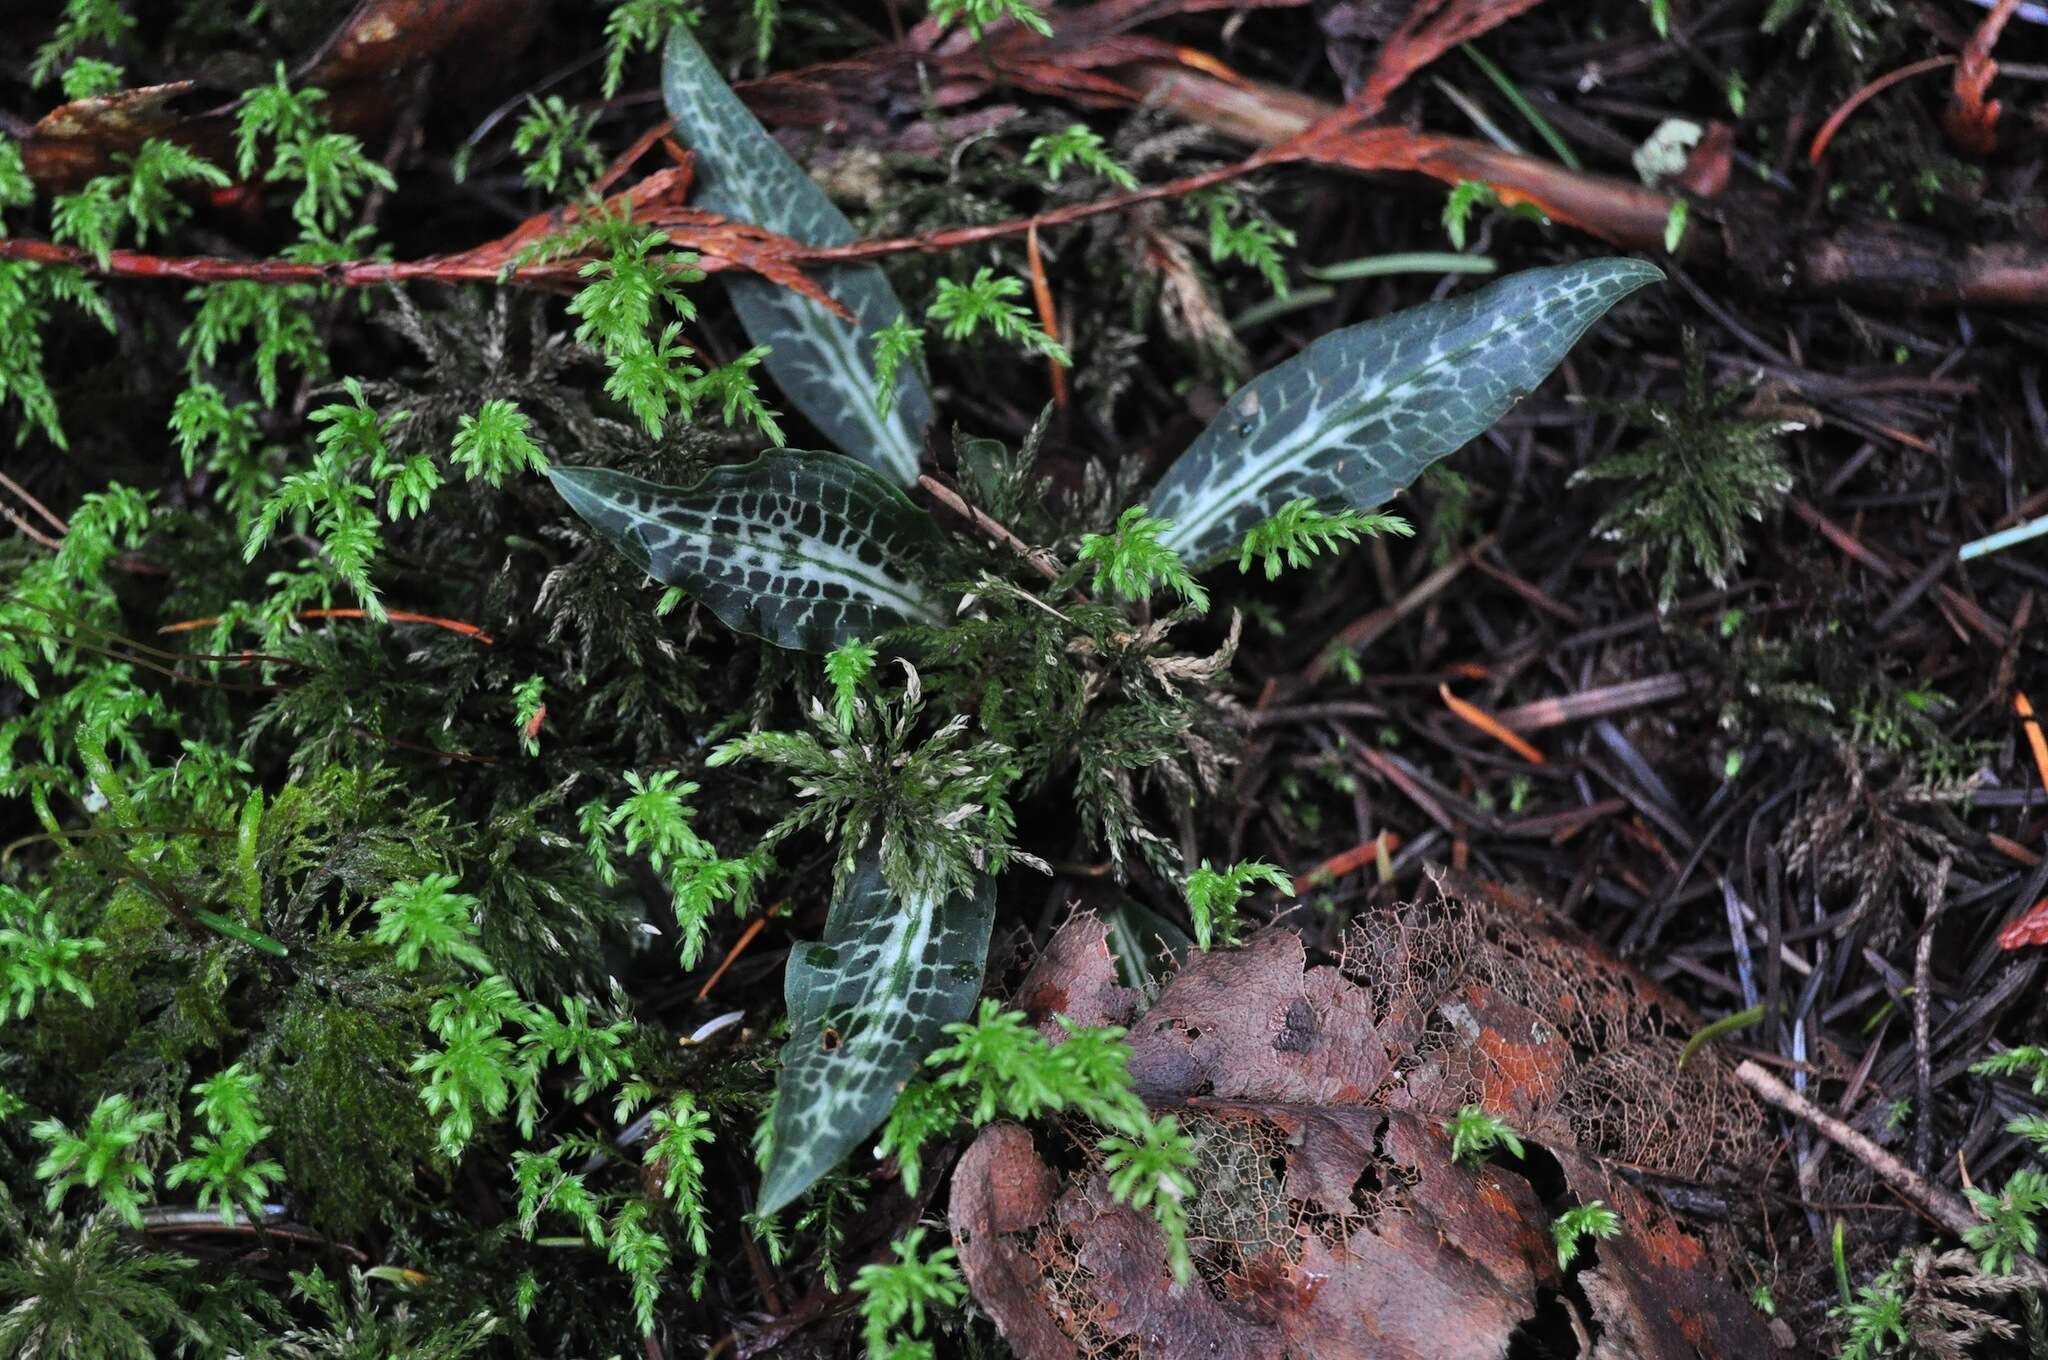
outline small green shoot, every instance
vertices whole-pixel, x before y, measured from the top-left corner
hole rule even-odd
[[[834,714],[842,730],[853,730],[858,688],[873,670],[878,655],[877,648],[863,641],[851,640],[827,654],[824,662],[827,681],[833,692]]]
[[[1206,859],[1188,876],[1184,889],[1198,947],[1205,952],[1214,944],[1233,945],[1245,926],[1238,916],[1239,901],[1257,885],[1263,884],[1291,897],[1294,892],[1293,880],[1276,866],[1256,861],[1237,864],[1223,871],[1213,870]]]
[[[393,947],[399,967],[414,972],[428,956],[438,963],[461,962],[483,973],[491,972],[491,962],[473,942],[480,930],[472,917],[477,904],[473,897],[454,891],[458,882],[453,875],[436,873],[414,882],[398,883],[371,905],[379,920],[371,939],[376,943]]]
[[[1297,244],[1293,232],[1253,213],[1241,196],[1224,187],[1193,196],[1188,201],[1191,209],[1206,213],[1211,261],[1219,266],[1234,260],[1249,265],[1260,273],[1276,297],[1286,298],[1290,287],[1280,249]]]
[[[1610,1239],[1620,1234],[1622,1224],[1618,1214],[1596,1199],[1570,1208],[1553,1221],[1551,1232],[1557,1249],[1559,1270],[1568,1270],[1578,1254],[1584,1239]]]
[[[977,44],[985,37],[987,28],[1003,20],[1008,20],[1042,36],[1051,36],[1052,29],[1047,19],[1027,0],[931,0],[930,12],[933,19],[943,30],[963,22]]]
[[[1010,276],[998,277],[991,268],[983,267],[966,283],[944,277],[938,281],[936,298],[927,310],[927,319],[940,324],[943,337],[956,342],[967,340],[985,328],[999,338],[1070,367],[1072,360],[1067,351],[1037,326],[1028,309],[1012,300],[1027,290],[1023,280]],[[893,389],[895,368],[891,368],[888,385]]]
[[[1503,1149],[1518,1159],[1525,1157],[1525,1150],[1516,1130],[1504,1120],[1487,1112],[1477,1104],[1467,1104],[1441,1126],[1451,1138],[1453,1160],[1476,1170],[1498,1149]]]
[[[1078,554],[1078,562],[1095,566],[1091,589],[1097,593],[1111,593],[1127,601],[1146,601],[1161,588],[1169,589],[1197,612],[1207,611],[1209,594],[1193,577],[1176,552],[1159,540],[1173,528],[1171,521],[1152,518],[1145,506],[1134,506],[1122,511],[1113,534],[1084,534]]]
[[[2011,1274],[2020,1255],[2037,1255],[2041,1244],[2041,1229],[2034,1217],[2048,1211],[2048,1176],[2030,1167],[2015,1171],[1996,1195],[1979,1187],[1965,1187],[1968,1202],[1984,1222],[1963,1232],[1964,1242],[1979,1254],[1981,1268],[1989,1275]]]
[[[1472,213],[1481,206],[1499,206],[1498,194],[1489,183],[1475,180],[1460,180],[1452,189],[1447,197],[1442,216],[1442,223],[1454,248],[1461,251],[1466,247],[1468,226]]]
[[[1999,1076],[2028,1081],[2033,1095],[2048,1094],[2048,1047],[2023,1044],[1992,1055],[1972,1065],[1969,1071],[1979,1076]]]
[[[899,315],[896,319],[876,331],[874,337],[874,359],[876,386],[873,400],[877,414],[886,417],[894,406],[900,376],[907,364],[914,370],[923,357],[925,334],[922,329],[909,322],[907,316]]]
[[[193,1137],[194,1155],[171,1168],[165,1183],[175,1188],[192,1182],[198,1186],[197,1203],[201,1210],[216,1204],[224,1225],[233,1225],[238,1211],[255,1221],[271,1191],[272,1182],[283,1179],[285,1169],[276,1160],[250,1160],[256,1146],[273,1131],[259,1117],[256,1101],[257,1077],[239,1062],[190,1088],[199,1099],[195,1108],[210,1132]]]
[[[82,974],[84,959],[106,949],[99,938],[71,936],[60,923],[57,912],[41,898],[33,900],[13,885],[0,884],[0,982],[8,994],[0,1000],[0,1017],[11,1003],[15,1020],[25,1019],[40,997],[53,992],[65,993],[90,1010],[95,997]]]
[[[514,132],[512,149],[526,161],[521,177],[526,184],[551,196],[580,191],[603,167],[603,158],[589,137],[598,114],[578,112],[557,95],[549,95],[544,101],[528,96],[528,112]]]
[[[1096,175],[1125,190],[1136,189],[1138,181],[1130,171],[1114,159],[1101,136],[1084,124],[1075,124],[1059,132],[1044,134],[1033,139],[1024,158],[1026,164],[1043,166],[1049,181],[1058,182],[1069,165],[1074,165]]]
[[[1677,1063],[1679,1071],[1707,1043],[1723,1035],[1747,1028],[1761,1022],[1764,1016],[1764,1007],[1759,1005],[1736,1013],[1722,1017],[1703,1026],[1689,1038],[1680,1053]]]
[[[602,91],[607,101],[617,95],[623,83],[625,64],[637,52],[655,50],[672,26],[690,22],[696,15],[696,0],[618,0],[606,22],[604,32],[606,53]]]
[[[1690,203],[1684,198],[1675,198],[1668,212],[1663,237],[1663,245],[1667,254],[1676,254],[1687,229]]]
[[[545,676],[533,675],[516,685],[513,692],[515,711],[514,729],[518,732],[522,750],[530,757],[537,757],[540,753],[539,733],[547,711],[544,696]]]
[[[142,1209],[155,1178],[147,1163],[136,1152],[138,1143],[163,1131],[166,1117],[160,1112],[138,1110],[126,1094],[119,1093],[102,1098],[90,1113],[85,1129],[75,1134],[59,1119],[44,1119],[28,1130],[35,1141],[48,1145],[48,1150],[33,1170],[36,1178],[50,1182],[45,1195],[46,1208],[55,1211],[73,1187],[95,1191],[100,1204],[134,1228],[142,1227]]]
[[[1240,550],[1239,570],[1248,574],[1255,559],[1261,561],[1267,580],[1277,579],[1284,567],[1298,569],[1309,564],[1314,555],[1334,551],[1339,543],[1354,544],[1363,538],[1385,533],[1406,537],[1414,535],[1412,526],[1400,516],[1346,509],[1329,514],[1316,508],[1312,498],[1300,498],[1290,502],[1247,533]]]
[[[926,1331],[929,1313],[953,1310],[963,1304],[968,1290],[954,1263],[958,1255],[952,1247],[942,1247],[925,1256],[922,1248],[928,1230],[920,1225],[892,1244],[897,1261],[865,1265],[857,1274],[851,1286],[861,1299],[863,1334],[870,1360],[886,1360],[906,1354],[905,1346]]]

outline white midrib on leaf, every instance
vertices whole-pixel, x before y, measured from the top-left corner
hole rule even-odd
[[[817,544],[819,552],[807,552],[778,545],[771,549],[759,541],[718,532],[709,527],[711,519],[721,517],[715,510],[701,513],[705,523],[688,534],[702,544],[731,545],[722,560],[735,562],[743,552],[778,556],[818,567],[822,579],[838,579],[860,586],[873,595],[895,604],[903,614],[937,625],[944,622],[930,602],[888,576],[874,574],[874,569],[854,555],[809,535],[800,536],[806,544]],[[655,526],[665,533],[676,532],[675,526],[635,510],[626,511],[632,522]],[[820,599],[805,602],[828,608],[845,602]],[[790,575],[787,568],[764,564],[771,575]],[[707,548],[696,554],[707,559],[720,560]]]
[[[1375,395],[1359,401],[1352,417],[1327,426],[1316,421],[1313,406],[1292,435],[1269,455],[1247,465],[1240,475],[1208,492],[1207,505],[1194,517],[1177,522],[1164,541],[1179,552],[1184,545],[1196,542],[1220,519],[1234,509],[1249,491],[1299,467],[1302,460],[1324,444],[1361,425],[1377,411],[1407,395],[1416,382],[1430,372],[1489,343],[1499,332],[1523,325],[1536,311],[1533,307],[1456,350],[1424,357],[1415,368]],[[1365,511],[1376,507],[1355,506]]]

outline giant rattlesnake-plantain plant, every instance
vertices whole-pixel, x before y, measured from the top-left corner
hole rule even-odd
[[[901,370],[887,416],[877,414],[874,335],[902,310],[877,268],[828,270],[822,282],[857,318],[850,325],[807,298],[750,277],[729,284],[739,316],[786,396],[846,453],[773,450],[746,464],[717,469],[690,487],[667,487],[598,468],[556,467],[549,476],[576,513],[653,578],[687,591],[728,626],[782,647],[818,652],[949,619],[949,603],[933,578],[943,532],[900,488],[914,482],[932,403],[917,372]],[[1304,500],[1327,512],[1379,507],[1429,467],[1483,432],[1550,373],[1581,335],[1616,302],[1663,276],[1653,265],[1627,259],[1602,259],[1517,273],[1477,291],[1335,331],[1244,386],[1160,480],[1149,499],[1157,541],[1196,571],[1237,553],[1253,530]],[[786,971],[790,1035],[779,1079],[772,1154],[758,1208],[770,1213],[789,1203],[877,1128],[946,1025],[966,1019],[979,992],[993,917],[993,884],[960,894],[898,892],[867,854],[841,889],[822,942],[798,947]],[[820,246],[851,240],[852,227],[741,105],[684,28],[670,36],[663,75],[670,114],[697,154],[706,205]]]

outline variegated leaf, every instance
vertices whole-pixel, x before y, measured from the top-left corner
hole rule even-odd
[[[994,916],[994,886],[984,878],[971,898],[900,900],[883,881],[877,853],[865,853],[846,892],[830,909],[823,942],[798,945],[787,962],[785,988],[791,1035],[783,1051],[773,1123],[773,1156],[761,1189],[759,1210],[770,1214],[790,1202],[839,1162],[886,1119],[900,1090],[940,1042],[944,1026],[966,1019],[979,995]]]
[[[778,450],[763,454],[748,464],[717,468],[690,488],[671,487],[605,469],[556,466],[548,476],[570,506],[638,566],[660,581],[685,588],[729,626],[787,648],[823,652],[852,639],[870,639],[910,623],[944,623],[945,610],[917,573],[940,537],[932,520],[880,474],[839,454]]]
[[[727,274],[727,286],[742,323],[754,343],[771,347],[764,365],[793,405],[843,450],[907,486],[917,478],[924,432],[934,413],[922,378],[907,364],[899,374],[894,400],[886,416],[877,412],[873,335],[904,312],[885,276],[875,266],[838,266],[812,271],[829,294],[856,316],[856,326],[795,292],[749,274]],[[808,246],[836,246],[856,239],[850,222],[737,98],[685,26],[678,24],[668,37],[663,70],[664,97],[680,138],[696,152],[697,205],[788,236]]]
[[[1163,540],[1192,565],[1205,565],[1235,551],[1246,533],[1292,500],[1310,497],[1323,509],[1378,507],[1432,464],[1480,435],[1548,375],[1590,325],[1622,298],[1664,275],[1646,262],[1615,258],[1520,272],[1472,293],[1335,331],[1246,385],[1168,471],[1149,501],[1153,514],[1174,524]]]

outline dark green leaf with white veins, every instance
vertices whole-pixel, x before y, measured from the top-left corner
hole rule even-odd
[[[924,432],[934,413],[922,378],[906,364],[887,415],[877,413],[873,335],[903,314],[902,306],[878,267],[864,266],[833,266],[814,271],[823,288],[857,317],[857,325],[835,316],[816,302],[756,276],[729,273],[727,286],[743,325],[754,343],[771,347],[764,364],[791,403],[843,450],[907,486],[917,477]],[[670,30],[663,67],[664,96],[679,137],[697,153],[695,205],[789,236],[808,246],[837,246],[856,239],[851,223],[741,103],[683,24]]]
[[[1627,294],[1664,277],[1652,264],[1617,258],[1519,272],[1472,293],[1335,331],[1246,385],[1168,471],[1149,502],[1151,511],[1175,526],[1162,540],[1190,564],[1205,565],[1236,551],[1246,533],[1294,499],[1311,498],[1324,510],[1378,507],[1439,459],[1481,434],[1548,375],[1590,325]]]
[[[972,897],[901,899],[884,884],[876,852],[865,852],[844,895],[830,907],[823,942],[797,945],[786,966],[785,990],[791,1036],[783,1051],[773,1123],[773,1155],[760,1193],[760,1212],[775,1213],[835,1166],[887,1117],[901,1089],[942,1040],[944,1026],[967,1019],[979,994],[994,915],[994,885],[983,878]]]
[[[911,623],[942,624],[946,613],[919,573],[940,540],[932,519],[877,472],[842,455],[781,450],[765,453],[748,464],[718,468],[689,488],[671,487],[605,469],[556,466],[548,476],[575,512],[656,580],[686,589],[729,626],[787,648],[824,652],[852,639],[870,639]]]

